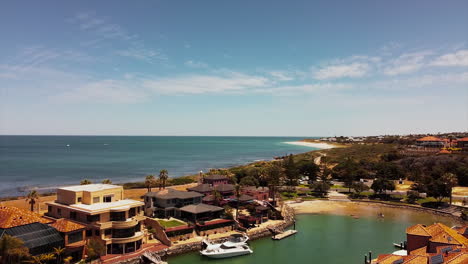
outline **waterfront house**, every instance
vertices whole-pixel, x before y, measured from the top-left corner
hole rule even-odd
[[[180,218],[181,216],[180,208],[188,205],[197,204],[201,203],[204,195],[200,193],[191,191],[180,191],[173,189],[168,188],[160,191],[154,192],[149,192],[144,195],[145,209],[145,214],[150,217],[166,218],[171,217]]]
[[[262,187],[250,186],[246,186],[241,189],[241,193],[248,195],[252,197],[256,200],[263,201],[268,201],[270,196],[269,194],[270,192],[268,187]]]
[[[79,260],[83,258],[86,242],[86,226],[70,220],[62,218],[51,224],[50,226],[54,227],[58,231],[59,231],[64,241],[65,248],[66,250],[65,254],[72,257],[73,260]]]
[[[204,184],[200,184],[194,187],[188,188],[187,189],[188,191],[192,191],[200,193],[206,196],[211,195],[212,195],[213,191],[215,190],[220,193],[223,198],[231,197],[234,193],[234,189],[235,189],[234,185],[230,184],[222,184],[214,185],[206,183]]]
[[[180,217],[189,221],[196,222],[200,220],[209,220],[217,218],[220,218],[223,213],[224,213],[224,209],[221,207],[211,205],[202,203],[198,203],[200,204],[193,204],[185,206],[180,208],[181,215]]]
[[[48,207],[48,211],[45,215],[58,219],[63,218],[72,220],[86,226],[86,235],[87,239],[94,239],[102,243],[105,247],[105,254],[120,254],[134,252],[140,249],[145,241],[145,235],[142,224],[145,218],[143,210],[144,203],[139,201],[124,198],[122,186],[106,184],[91,184],[57,188],[57,201],[47,203]]]
[[[422,225],[414,225],[406,229],[407,237],[407,255],[403,256],[395,254],[385,254],[379,255],[377,259],[371,263],[380,264],[416,264],[420,263],[429,264],[455,264],[468,263],[468,240],[461,232],[466,230],[466,226],[453,229],[439,223],[428,226]]]
[[[31,255],[36,255],[50,253],[54,252],[54,248],[64,247],[64,241],[59,232],[53,227],[47,224],[54,222],[50,219],[46,219],[35,213],[22,209],[14,207],[0,206],[0,240],[5,234],[20,239],[24,242],[24,246],[28,248]]]
[[[202,183],[205,184],[210,184],[214,186],[216,185],[223,184],[227,184],[229,183],[229,179],[227,176],[223,175],[218,175],[214,174],[216,175],[207,175],[202,178]]]

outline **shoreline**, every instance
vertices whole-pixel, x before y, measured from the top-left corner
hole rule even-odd
[[[321,150],[326,149],[330,149],[339,147],[343,147],[339,145],[322,142],[313,142],[302,140],[303,141],[298,141],[284,142],[284,143],[292,145],[295,145],[308,147],[317,148]]]

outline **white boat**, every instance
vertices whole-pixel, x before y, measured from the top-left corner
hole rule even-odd
[[[222,244],[227,247],[232,247],[246,244],[249,238],[247,235],[243,234],[232,234],[232,235],[228,237],[228,239],[224,242]]]
[[[249,238],[247,235],[239,234],[233,234],[225,241],[221,243],[213,243],[207,240],[203,240],[203,245],[204,243],[203,249],[199,252],[203,255],[212,258],[226,258],[243,255],[254,253],[247,244]]]
[[[213,258],[226,258],[244,255],[253,253],[253,252],[247,244],[228,247],[222,244],[210,244],[204,250],[200,251],[201,254],[208,257]]]

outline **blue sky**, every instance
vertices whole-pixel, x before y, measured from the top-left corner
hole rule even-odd
[[[0,134],[175,135],[331,136],[336,135],[364,135],[462,131],[468,131],[468,1],[262,1],[239,1],[1,1],[0,11]]]

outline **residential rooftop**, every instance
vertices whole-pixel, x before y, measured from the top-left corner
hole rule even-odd
[[[63,218],[59,219],[50,225],[51,226],[58,230],[59,232],[66,233],[75,231],[80,230],[86,228],[86,226],[80,224],[73,221],[66,219]]]
[[[100,213],[110,211],[114,211],[127,210],[133,207],[139,206],[143,206],[144,204],[143,202],[129,199],[125,199],[117,201],[106,203],[83,204],[78,204],[64,205],[59,203],[53,202],[47,203],[61,207],[65,207],[74,209],[74,210],[92,214],[95,213]]]
[[[65,190],[77,192],[83,191],[92,192],[105,190],[118,188],[122,188],[122,186],[109,184],[88,184],[84,185],[78,185],[65,187],[57,188],[60,190]]]
[[[145,196],[152,197],[154,197],[162,199],[187,199],[199,197],[202,197],[203,195],[199,193],[191,191],[180,191],[173,189],[165,189],[155,192],[149,192],[145,194]]]
[[[18,208],[16,207],[0,206],[0,228],[5,229],[35,223],[51,223],[52,221],[43,217],[36,213],[23,209]]]

